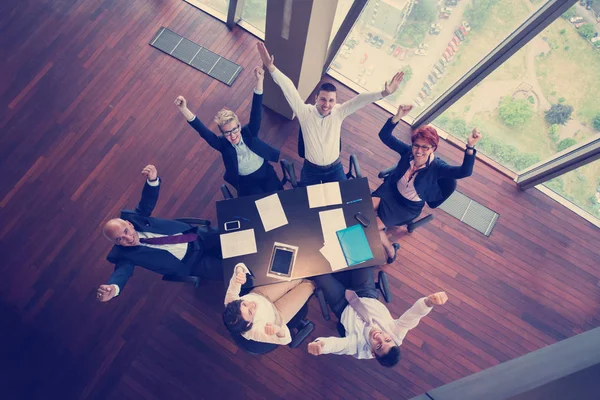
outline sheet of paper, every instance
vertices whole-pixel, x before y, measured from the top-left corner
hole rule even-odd
[[[265,230],[266,232],[288,224],[288,221],[277,193],[255,201],[256,206]]]
[[[337,238],[336,231],[346,228],[345,220],[342,207],[337,209],[329,210],[319,212],[320,221],[324,240],[324,244],[333,243],[338,243],[339,246],[339,241]]]
[[[332,271],[337,271],[344,268],[348,267],[347,263],[340,245],[332,242],[326,244],[320,251],[330,264]]]
[[[256,240],[255,239],[254,229],[248,229],[230,233],[220,234],[220,240],[223,260],[224,259],[248,254],[252,254],[257,252]]]
[[[307,191],[309,203],[309,208],[314,208],[327,206],[331,205],[342,204],[341,194],[339,184],[339,182],[324,183],[326,184],[311,185],[307,187]]]

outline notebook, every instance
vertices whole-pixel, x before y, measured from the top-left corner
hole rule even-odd
[[[373,258],[373,256],[363,228],[360,224],[357,224],[336,232],[341,247],[348,266],[354,266]]]

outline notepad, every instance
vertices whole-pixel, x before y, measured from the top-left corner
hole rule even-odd
[[[314,208],[327,206],[331,205],[342,204],[341,194],[340,189],[339,182],[332,182],[328,183],[308,186],[307,191],[309,203],[309,208]]]
[[[248,229],[235,232],[223,234],[220,235],[220,240],[223,260],[224,259],[248,254],[252,254],[257,252],[256,240],[255,239],[254,229]]]
[[[265,230],[266,232],[288,224],[288,221],[277,193],[255,201],[256,206]]]
[[[348,266],[354,266],[364,262],[373,258],[371,250],[363,228],[361,225],[357,224],[336,232],[341,247]]]

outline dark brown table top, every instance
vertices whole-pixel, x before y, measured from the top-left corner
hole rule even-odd
[[[374,258],[355,266],[343,269],[341,271],[385,264],[385,256],[377,228],[375,213],[372,206],[371,196],[367,178],[360,178],[339,182],[342,200],[342,204],[316,208],[309,208],[307,192],[306,188],[289,189],[277,192],[288,221],[287,225],[265,232],[265,231],[254,201],[267,196],[263,195],[255,195],[216,202],[219,234],[228,233],[224,229],[224,222],[240,220],[240,229],[232,232],[254,228],[257,248],[257,253],[223,259],[223,268],[226,288],[228,286],[235,264],[242,262],[252,271],[254,277],[248,277],[248,281],[244,288],[280,282],[279,279],[267,277],[266,273],[275,241],[298,247],[292,278],[295,279],[311,277],[332,272],[330,264],[320,251],[324,244],[319,212],[342,207],[347,227],[358,224],[354,216],[360,212],[369,219],[371,225],[364,229]],[[362,200],[349,204],[345,203],[357,199]]]

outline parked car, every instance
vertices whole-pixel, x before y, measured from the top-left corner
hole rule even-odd
[[[407,49],[405,48],[401,48],[401,50],[398,55],[397,58],[400,60],[404,60],[405,56],[407,52]]]
[[[443,57],[439,59],[439,62],[442,67],[445,68],[445,67],[448,63]]]
[[[366,68],[363,66],[359,68],[358,72],[357,77],[360,78],[365,75],[366,71]]]
[[[427,95],[422,89],[418,94],[418,98],[422,99],[420,100],[425,100],[427,96]]]
[[[453,49],[452,50],[455,52],[458,52],[458,47],[455,43],[451,41],[451,42],[448,43],[449,47]]]
[[[427,54],[427,50],[423,49],[416,49],[414,52],[415,55],[424,56]]]
[[[585,25],[585,21],[584,21],[582,22],[581,22],[573,24],[573,26],[577,29],[578,29],[582,26]]]
[[[431,74],[430,73],[427,77],[427,81],[432,85],[430,86],[434,86],[437,81],[437,79]]]
[[[349,48],[353,49],[358,43],[358,41],[354,39],[350,39],[345,43]]]
[[[445,73],[445,69],[441,63],[439,62],[434,64],[434,68],[438,70],[440,74],[441,74]]]
[[[387,52],[388,55],[392,55],[394,52],[396,48],[396,45],[395,44],[391,44]]]
[[[432,91],[428,84],[426,83],[424,83],[423,89],[422,89],[424,93],[425,93],[427,97],[428,96],[430,95]]]
[[[365,38],[365,42],[370,43],[373,37],[373,34],[369,32],[368,32]]]
[[[431,71],[432,74],[436,79],[437,80],[441,79],[442,76],[434,67]]]
[[[460,32],[466,37],[467,36],[469,32],[465,27],[461,25],[459,28]]]
[[[375,43],[375,47],[379,49],[383,46],[384,42],[384,40],[380,38],[379,38],[376,44]]]
[[[451,42],[458,46],[463,43],[459,39],[455,34],[451,40]]]
[[[400,46],[397,46],[394,51],[393,54],[394,57],[398,57],[399,53],[404,49]]]
[[[458,4],[458,0],[445,0],[445,5],[448,6],[456,6]]]
[[[443,54],[443,58],[445,59],[447,63],[449,63],[452,57],[452,54],[450,53],[446,50]]]
[[[590,39],[590,41],[595,48],[600,49],[600,37],[594,37]]]
[[[418,45],[418,49],[428,50],[426,49],[428,49],[428,45],[424,43],[422,43]]]
[[[463,41],[465,40],[465,36],[463,34],[460,30],[461,29],[456,29],[454,32],[456,36],[461,40],[459,41]]]
[[[578,22],[583,22],[584,20],[583,18],[579,16],[576,16],[569,19],[569,21],[573,24],[580,23]]]
[[[449,7],[444,7],[440,9],[440,13],[452,14],[453,9]]]
[[[441,33],[441,29],[434,27],[434,24],[432,24],[432,26],[429,30],[429,34],[434,35],[439,35]]]
[[[470,24],[466,21],[464,21],[463,20],[462,25],[468,33],[469,31],[470,33],[471,28]]]
[[[439,16],[440,19],[448,19],[450,16],[450,14],[448,13],[440,13]]]
[[[370,44],[374,46],[378,43],[379,39],[379,36],[375,35],[377,36],[373,36],[370,42]]]
[[[417,97],[416,96],[413,100],[416,105],[420,107],[423,106],[424,103]]]
[[[331,67],[335,69],[336,70],[340,70],[342,68],[342,64],[338,63],[340,62],[335,61],[331,63]]]

